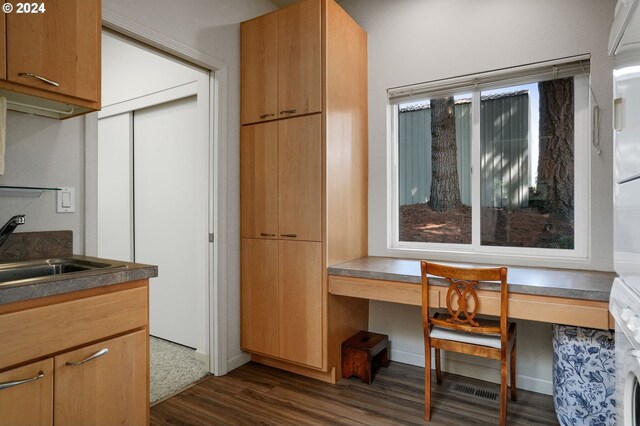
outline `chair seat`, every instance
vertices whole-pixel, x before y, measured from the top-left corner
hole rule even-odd
[[[447,340],[466,343],[485,346],[500,349],[501,345],[500,335],[492,335],[472,333],[447,329],[435,326],[430,330],[430,337],[436,339]]]

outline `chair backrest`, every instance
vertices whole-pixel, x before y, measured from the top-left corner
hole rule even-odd
[[[466,268],[444,265],[423,261],[421,263],[423,320],[424,324],[430,324],[448,328],[470,332],[500,334],[505,338],[507,332],[508,302],[507,267],[487,268]],[[501,290],[500,316],[499,327],[482,325],[476,318],[480,305],[476,287],[480,281],[493,281],[500,282]],[[429,316],[428,310],[429,302],[429,276],[442,278],[448,283],[448,290],[446,296],[446,306],[450,316],[445,319],[440,319]]]

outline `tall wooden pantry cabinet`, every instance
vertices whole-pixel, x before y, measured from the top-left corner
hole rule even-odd
[[[368,324],[368,301],[328,295],[327,266],[367,255],[367,34],[332,0],[304,0],[291,6],[242,23],[241,120],[241,238],[242,346],[258,362],[334,383],[340,376],[340,343]]]

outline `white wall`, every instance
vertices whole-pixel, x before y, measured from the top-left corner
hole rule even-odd
[[[103,0],[103,10],[123,16],[141,26],[226,63],[228,68],[227,106],[227,140],[221,143],[226,143],[227,161],[227,199],[219,201],[227,207],[227,240],[220,243],[220,247],[227,251],[227,302],[228,306],[227,353],[229,368],[242,364],[247,358],[240,348],[240,289],[239,184],[240,71],[240,40],[239,23],[275,9],[274,5],[268,0],[209,0],[205,1],[139,0],[132,2],[128,0]]]
[[[59,230],[73,230],[73,253],[83,253],[84,249],[84,122],[82,118],[73,118],[63,121],[16,112],[8,111],[6,125],[6,167],[4,176],[0,176],[0,185],[51,187],[67,186],[75,188],[75,213],[56,213],[56,195],[52,192],[44,192],[40,198],[18,198],[0,197],[0,226],[14,214],[26,214],[26,224],[19,227],[15,232]]]
[[[591,80],[594,92],[602,109],[601,136],[601,157],[591,148],[591,242],[591,261],[579,267],[612,271],[612,135],[610,122],[612,93],[612,60],[607,55],[606,47],[615,4],[615,0],[491,0],[487,1],[467,0],[344,0],[340,4],[368,33],[369,65],[369,170],[378,172],[369,174],[369,255],[394,256],[387,248],[387,165],[386,90],[392,87],[485,71],[586,53],[591,53]],[[370,310],[370,330],[388,333],[392,342],[392,359],[423,365],[423,352],[419,309],[387,303],[372,302]],[[551,338],[549,325],[522,321],[519,325],[519,386],[549,393],[551,376]],[[496,371],[445,362],[447,368],[497,381]],[[466,257],[467,261],[479,261],[477,257]]]
[[[607,43],[613,16],[615,0],[493,0],[480,2],[472,0],[393,0],[344,0],[340,4],[369,34],[369,168],[380,172],[369,174],[369,255],[394,255],[387,248],[386,234],[387,222],[387,171],[386,112],[386,89],[393,87],[475,73],[586,53],[591,53],[591,80],[594,92],[602,109],[601,136],[602,155],[598,156],[591,150],[591,240],[598,244],[592,244],[591,263],[579,267],[612,271],[612,135],[610,122],[612,93],[612,59],[607,56]],[[544,260],[539,265],[549,266]],[[589,144],[586,140],[578,142]]]
[[[210,74],[207,70],[168,55],[109,30],[103,30],[102,37],[102,108],[139,98],[197,81],[203,73]]]

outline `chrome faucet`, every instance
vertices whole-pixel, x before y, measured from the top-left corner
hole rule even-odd
[[[16,228],[16,227],[20,225],[25,224],[25,215],[15,215],[0,228],[0,247],[3,245]]]

